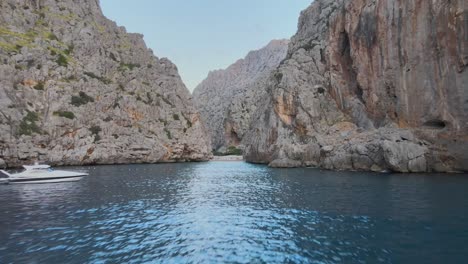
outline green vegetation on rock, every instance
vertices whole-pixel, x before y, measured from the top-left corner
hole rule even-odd
[[[52,115],[62,117],[69,119],[74,119],[75,117],[74,113],[73,112],[65,111],[56,111],[52,113],[54,114]]]
[[[99,134],[102,130],[100,126],[93,126],[89,128],[90,131],[93,136],[94,134],[94,143],[95,143],[102,139],[101,138]]]
[[[229,155],[241,155],[243,154],[242,150],[237,148],[234,146],[229,146],[227,151],[226,154]]]
[[[94,99],[85,93],[86,92],[81,91],[80,93],[79,91],[79,96],[72,96],[71,100],[71,104],[77,107],[79,107],[83,105],[85,105],[90,102],[94,102]]]
[[[0,41],[0,48],[8,52],[14,52],[19,53],[22,47],[34,47],[34,39],[37,34],[33,30],[26,33],[15,32],[3,27],[0,27],[0,38],[4,41]]]
[[[39,115],[35,112],[27,111],[27,115],[23,118],[19,126],[18,134],[21,136],[22,135],[28,135],[30,136],[35,133],[36,134],[41,134],[41,130],[37,124],[35,123],[40,120],[39,119]]]
[[[243,151],[240,149],[234,146],[229,146],[226,152],[223,153],[219,152],[214,152],[214,155],[217,156],[228,156],[232,155],[239,156],[243,155]]]
[[[128,63],[124,63],[122,62],[119,67],[120,72],[121,71],[130,70],[130,71],[134,69],[134,68],[138,68],[142,66],[140,64]]]
[[[40,81],[33,87],[33,88],[37,90],[42,90],[40,91],[44,90],[45,85],[44,82]]]
[[[172,139],[172,136],[170,131],[166,128],[164,128],[164,130],[166,133],[168,139]]]
[[[59,54],[58,58],[57,58],[56,62],[59,66],[66,67],[68,66],[68,61],[67,57],[62,54]]]
[[[54,40],[58,41],[58,39],[56,35],[54,33],[50,32],[49,32],[47,36],[48,39],[50,40]]]
[[[36,38],[40,38],[41,40],[45,41],[50,44],[47,48],[52,56],[59,54],[59,58],[55,61],[61,66],[67,66],[69,61],[72,59],[67,56],[73,51],[72,46],[68,46],[61,42],[56,35],[47,28],[47,24],[41,17],[36,23],[35,28],[29,29],[26,33],[13,31],[7,28],[0,27],[0,38],[4,41],[0,41],[0,49],[6,50],[8,52],[12,52],[19,53],[23,47],[33,48],[38,46],[35,43]],[[56,48],[57,45],[63,48]],[[54,41],[53,47],[52,45],[52,41]],[[40,13],[42,17],[43,13]]]
[[[69,55],[73,53],[74,49],[74,44],[70,44],[72,45],[69,45],[67,49],[65,50],[64,51],[65,54]]]

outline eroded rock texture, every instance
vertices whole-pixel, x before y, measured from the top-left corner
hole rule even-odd
[[[129,33],[103,16],[97,1],[91,0],[77,1],[31,0],[2,0],[0,6],[0,164],[15,166],[36,160],[48,162],[55,165],[135,163],[146,163],[172,161],[203,160],[209,159],[211,155],[208,139],[193,105],[188,91],[180,79],[176,66],[166,59],[159,59],[146,47],[141,35]]]
[[[284,167],[293,166],[317,166],[329,169],[413,172],[468,170],[468,39],[468,2],[463,0],[436,0],[432,1],[418,0],[403,1],[395,0],[317,0],[301,14],[298,31],[290,43],[287,58],[271,75],[266,86],[267,92],[254,116],[251,129],[246,138],[246,159],[252,162],[268,163],[272,166]]]
[[[194,100],[200,112],[203,121],[210,134],[213,150],[217,150],[223,152],[230,146],[242,147],[242,141],[245,134],[248,130],[252,116],[257,106],[257,102],[265,93],[264,84],[272,70],[276,68],[285,57],[287,51],[289,40],[273,40],[265,47],[259,50],[250,52],[245,58],[238,61],[224,70],[220,70],[212,72],[207,77],[194,91]]]

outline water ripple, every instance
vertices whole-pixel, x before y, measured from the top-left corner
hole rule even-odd
[[[467,225],[467,198],[446,203],[432,201],[432,195],[441,196],[441,188],[437,186],[438,178],[408,179],[361,174],[355,175],[336,173],[324,176],[327,172],[312,170],[278,170],[242,163],[206,163],[202,164],[180,164],[88,167],[92,176],[80,182],[66,184],[1,186],[0,193],[1,200],[0,257],[0,263],[106,263],[110,262],[139,263],[382,263],[410,262],[425,259],[425,263],[435,263],[448,256],[455,262],[468,256],[463,246],[468,240]],[[461,198],[468,183],[465,178],[455,178],[450,193],[451,198]],[[459,210],[455,215],[450,215],[453,209]],[[388,190],[399,189],[398,194]]]

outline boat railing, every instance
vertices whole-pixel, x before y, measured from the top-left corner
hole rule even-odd
[[[0,170],[0,173],[4,174],[5,176],[9,177],[12,175],[7,172],[3,170]]]

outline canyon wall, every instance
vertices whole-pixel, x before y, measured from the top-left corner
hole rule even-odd
[[[208,77],[200,84],[196,88],[193,94],[195,103],[200,112],[203,121],[210,134],[213,150],[221,152],[226,152],[229,147],[237,147],[242,148],[242,141],[245,134],[249,128],[251,117],[255,111],[257,101],[265,94],[264,84],[268,77],[270,72],[278,66],[281,61],[285,58],[289,41],[287,40],[273,40],[266,46],[260,50],[252,51],[243,59],[239,60],[224,70],[220,70],[209,73]]]
[[[266,92],[257,107],[245,140],[246,145],[245,158],[250,162],[267,163],[274,167],[314,166],[338,170],[361,170],[409,172],[450,171],[468,171],[468,35],[468,2],[463,0],[412,0],[408,1],[392,0],[317,0],[301,14],[297,32],[290,42],[287,58],[272,72],[265,85]]]
[[[5,0],[0,3],[0,166],[17,166],[36,160],[58,165],[141,163],[208,160],[211,156],[210,143],[188,91],[181,80],[175,65],[167,59],[154,56],[152,51],[147,48],[141,34],[131,34],[103,16],[98,1],[92,0],[75,1],[35,0]]]

